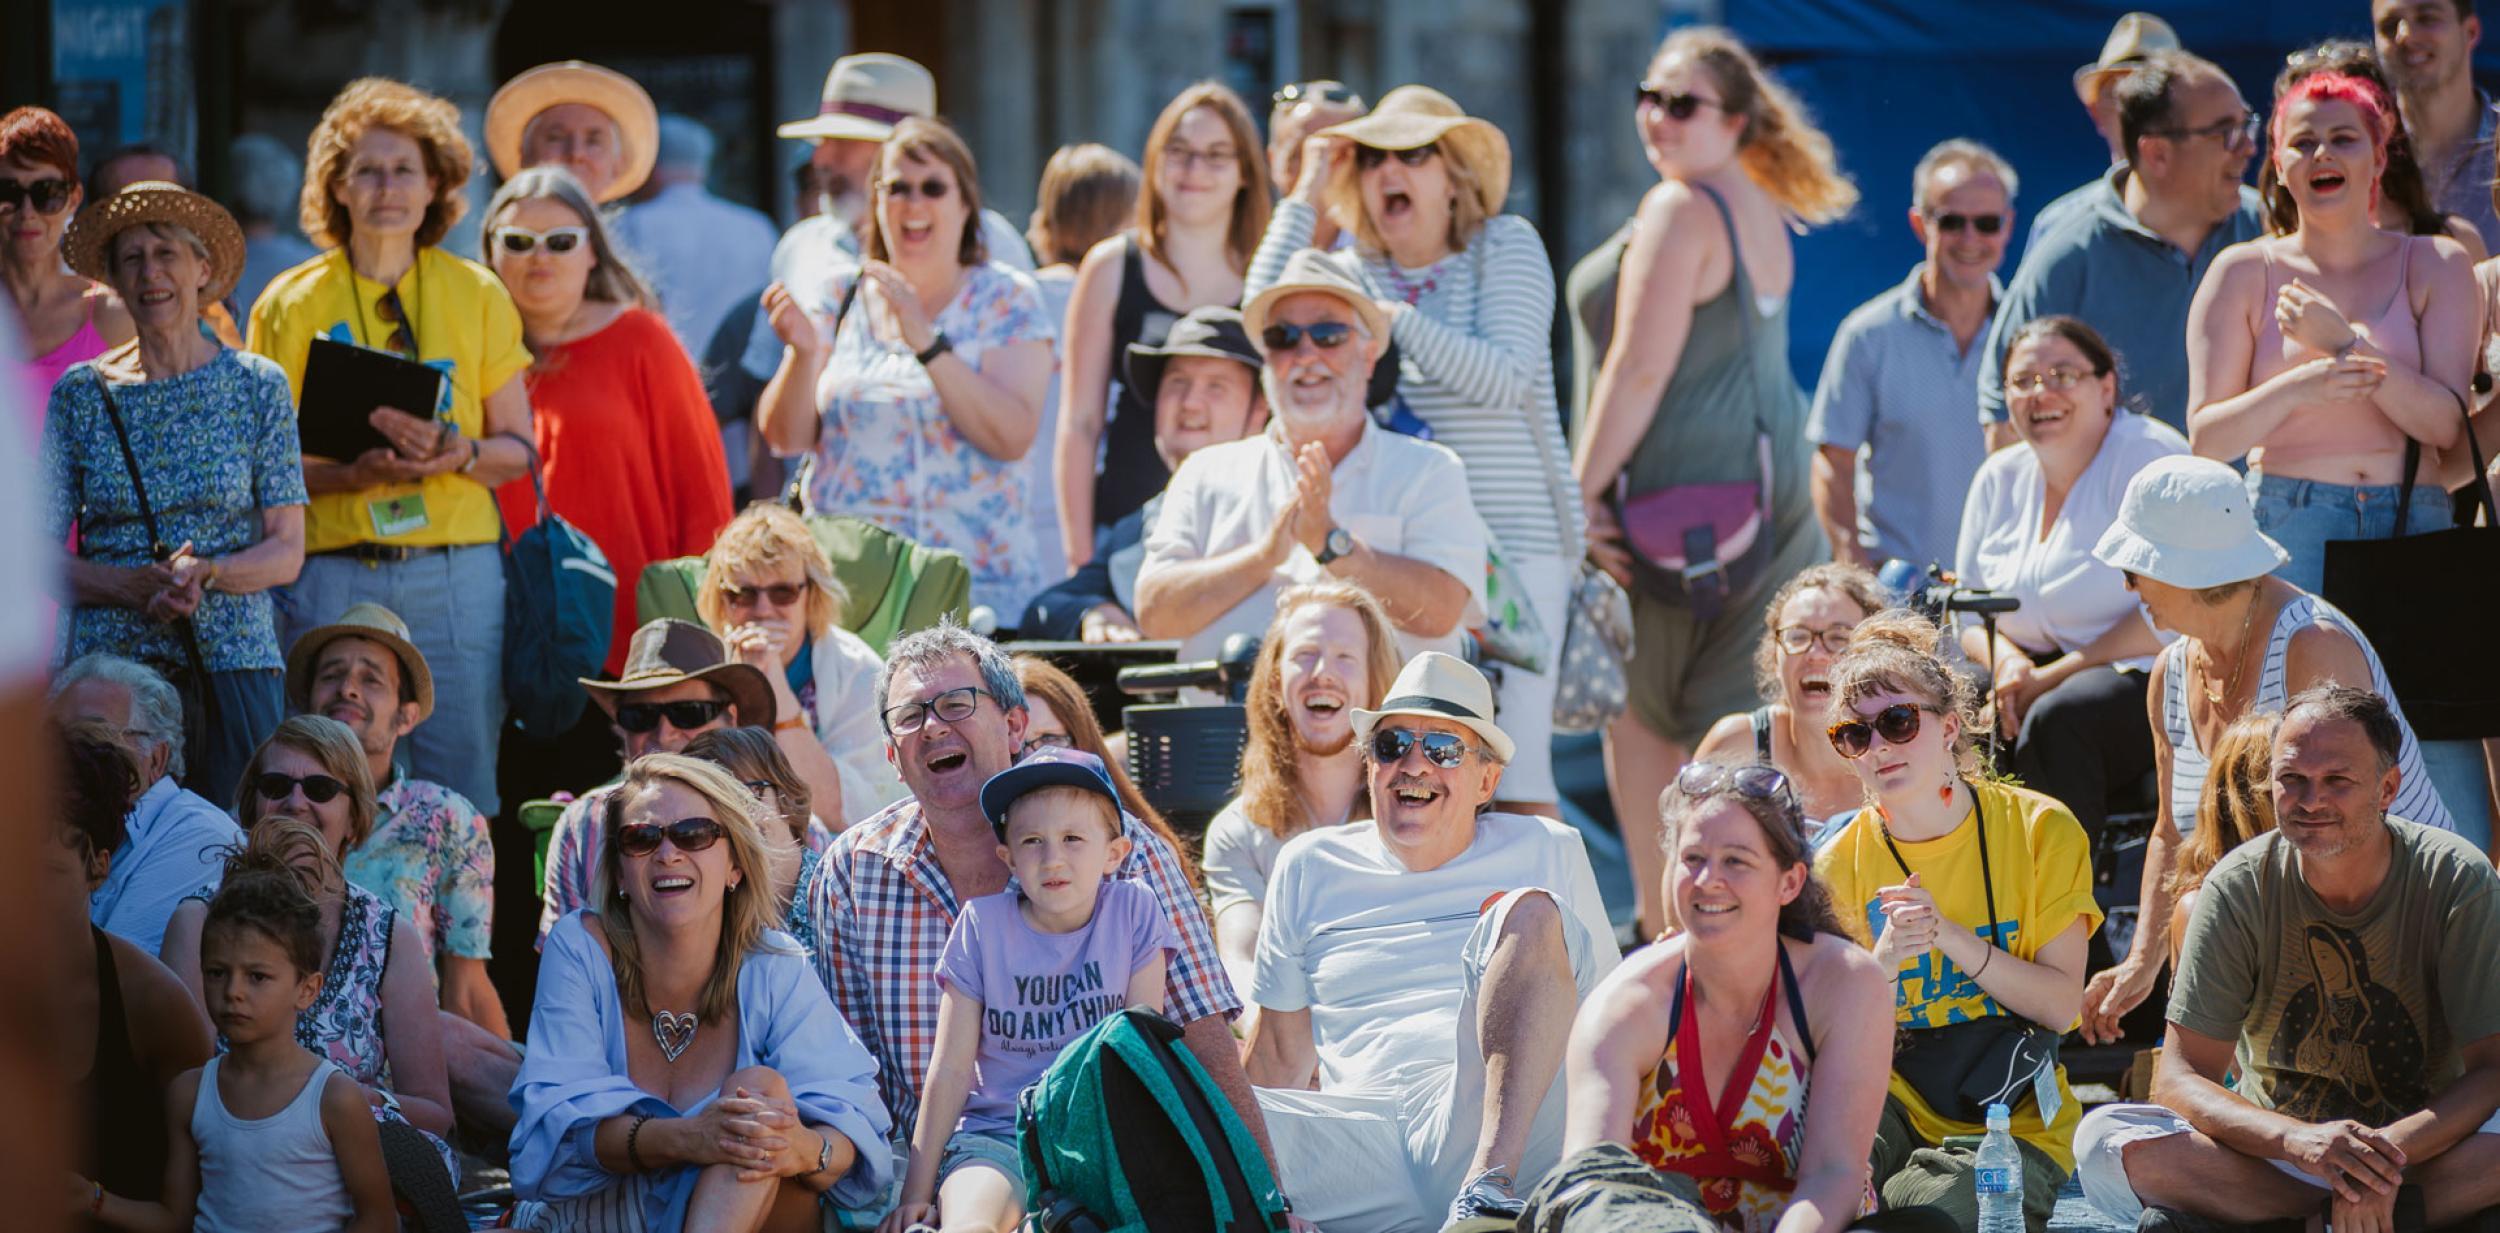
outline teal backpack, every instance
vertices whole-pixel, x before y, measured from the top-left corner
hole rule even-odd
[[[1247,1128],[1200,1065],[1181,1045],[1182,1029],[1156,1013],[1132,1009],[1108,1017],[1066,1047],[1052,1067],[1019,1098],[1019,1136],[1034,1227],[1052,1233],[1279,1233],[1287,1228],[1288,1204]]]

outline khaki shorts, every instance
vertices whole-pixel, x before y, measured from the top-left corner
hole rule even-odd
[[[1754,654],[1764,634],[1763,618],[1771,598],[1790,577],[1827,557],[1828,546],[1811,520],[1775,557],[1771,566],[1749,591],[1733,597],[1710,622],[1695,621],[1691,609],[1648,595],[1636,586],[1631,591],[1635,651],[1627,666],[1630,711],[1651,731],[1688,749],[1696,745],[1718,718],[1761,705],[1754,674]]]

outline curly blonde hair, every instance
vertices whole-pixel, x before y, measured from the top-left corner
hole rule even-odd
[[[698,614],[715,633],[726,633],[730,622],[725,594],[739,574],[746,571],[773,572],[792,561],[800,565],[809,585],[805,626],[811,636],[825,636],[841,619],[848,597],[823,550],[801,517],[776,501],[758,501],[736,516],[719,534],[707,557],[706,567],[695,597]]]
[[[1789,214],[1806,223],[1828,223],[1847,215],[1859,201],[1859,189],[1839,170],[1834,146],[1829,136],[1815,126],[1798,97],[1765,71],[1750,51],[1728,29],[1696,25],[1669,33],[1652,59],[1652,66],[1673,58],[1690,58],[1718,85],[1725,114],[1744,118],[1737,159],[1747,175]]]
[[[1877,613],[1854,627],[1849,646],[1834,663],[1831,682],[1832,700],[1828,723],[1852,712],[1857,702],[1887,694],[1907,694],[1960,721],[1952,751],[1962,776],[1971,780],[1984,777],[1973,733],[1983,730],[1976,687],[1970,679],[1954,670],[1941,655],[1946,635],[1942,627],[1918,613],[1896,608]]]
[[[428,174],[435,180],[435,192],[414,237],[419,248],[437,245],[468,209],[463,190],[474,170],[476,155],[460,129],[458,108],[442,98],[396,80],[368,76],[350,83],[329,104],[307,142],[306,170],[299,208],[299,222],[306,236],[321,247],[343,247],[353,229],[348,211],[332,194],[345,175],[353,147],[374,128],[391,129],[419,145]]]

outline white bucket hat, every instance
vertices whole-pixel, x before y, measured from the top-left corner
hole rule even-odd
[[[1410,659],[1397,676],[1379,710],[1353,709],[1352,726],[1356,741],[1368,741],[1376,722],[1387,716],[1406,715],[1446,720],[1462,725],[1481,738],[1497,759],[1507,764],[1515,755],[1515,743],[1491,719],[1495,711],[1494,695],[1482,672],[1455,657],[1441,652],[1425,652]]]
[[[2115,520],[2095,545],[2094,556],[2106,565],[2184,589],[2199,590],[2265,576],[2290,559],[2288,552],[2258,529],[2245,480],[2227,464],[2190,455],[2172,455],[2145,466],[2130,481]]]
[[[842,57],[834,62],[823,85],[819,114],[779,125],[777,135],[789,139],[827,139],[884,142],[899,121],[912,116],[930,116],[936,114],[936,87],[931,71],[911,59],[888,53],[865,53]]]

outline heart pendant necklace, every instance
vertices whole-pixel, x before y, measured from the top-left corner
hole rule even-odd
[[[696,1034],[698,1023],[696,1015],[692,1011],[675,1013],[662,1010],[654,1013],[651,1022],[652,1032],[666,1062],[672,1063],[690,1047]]]

